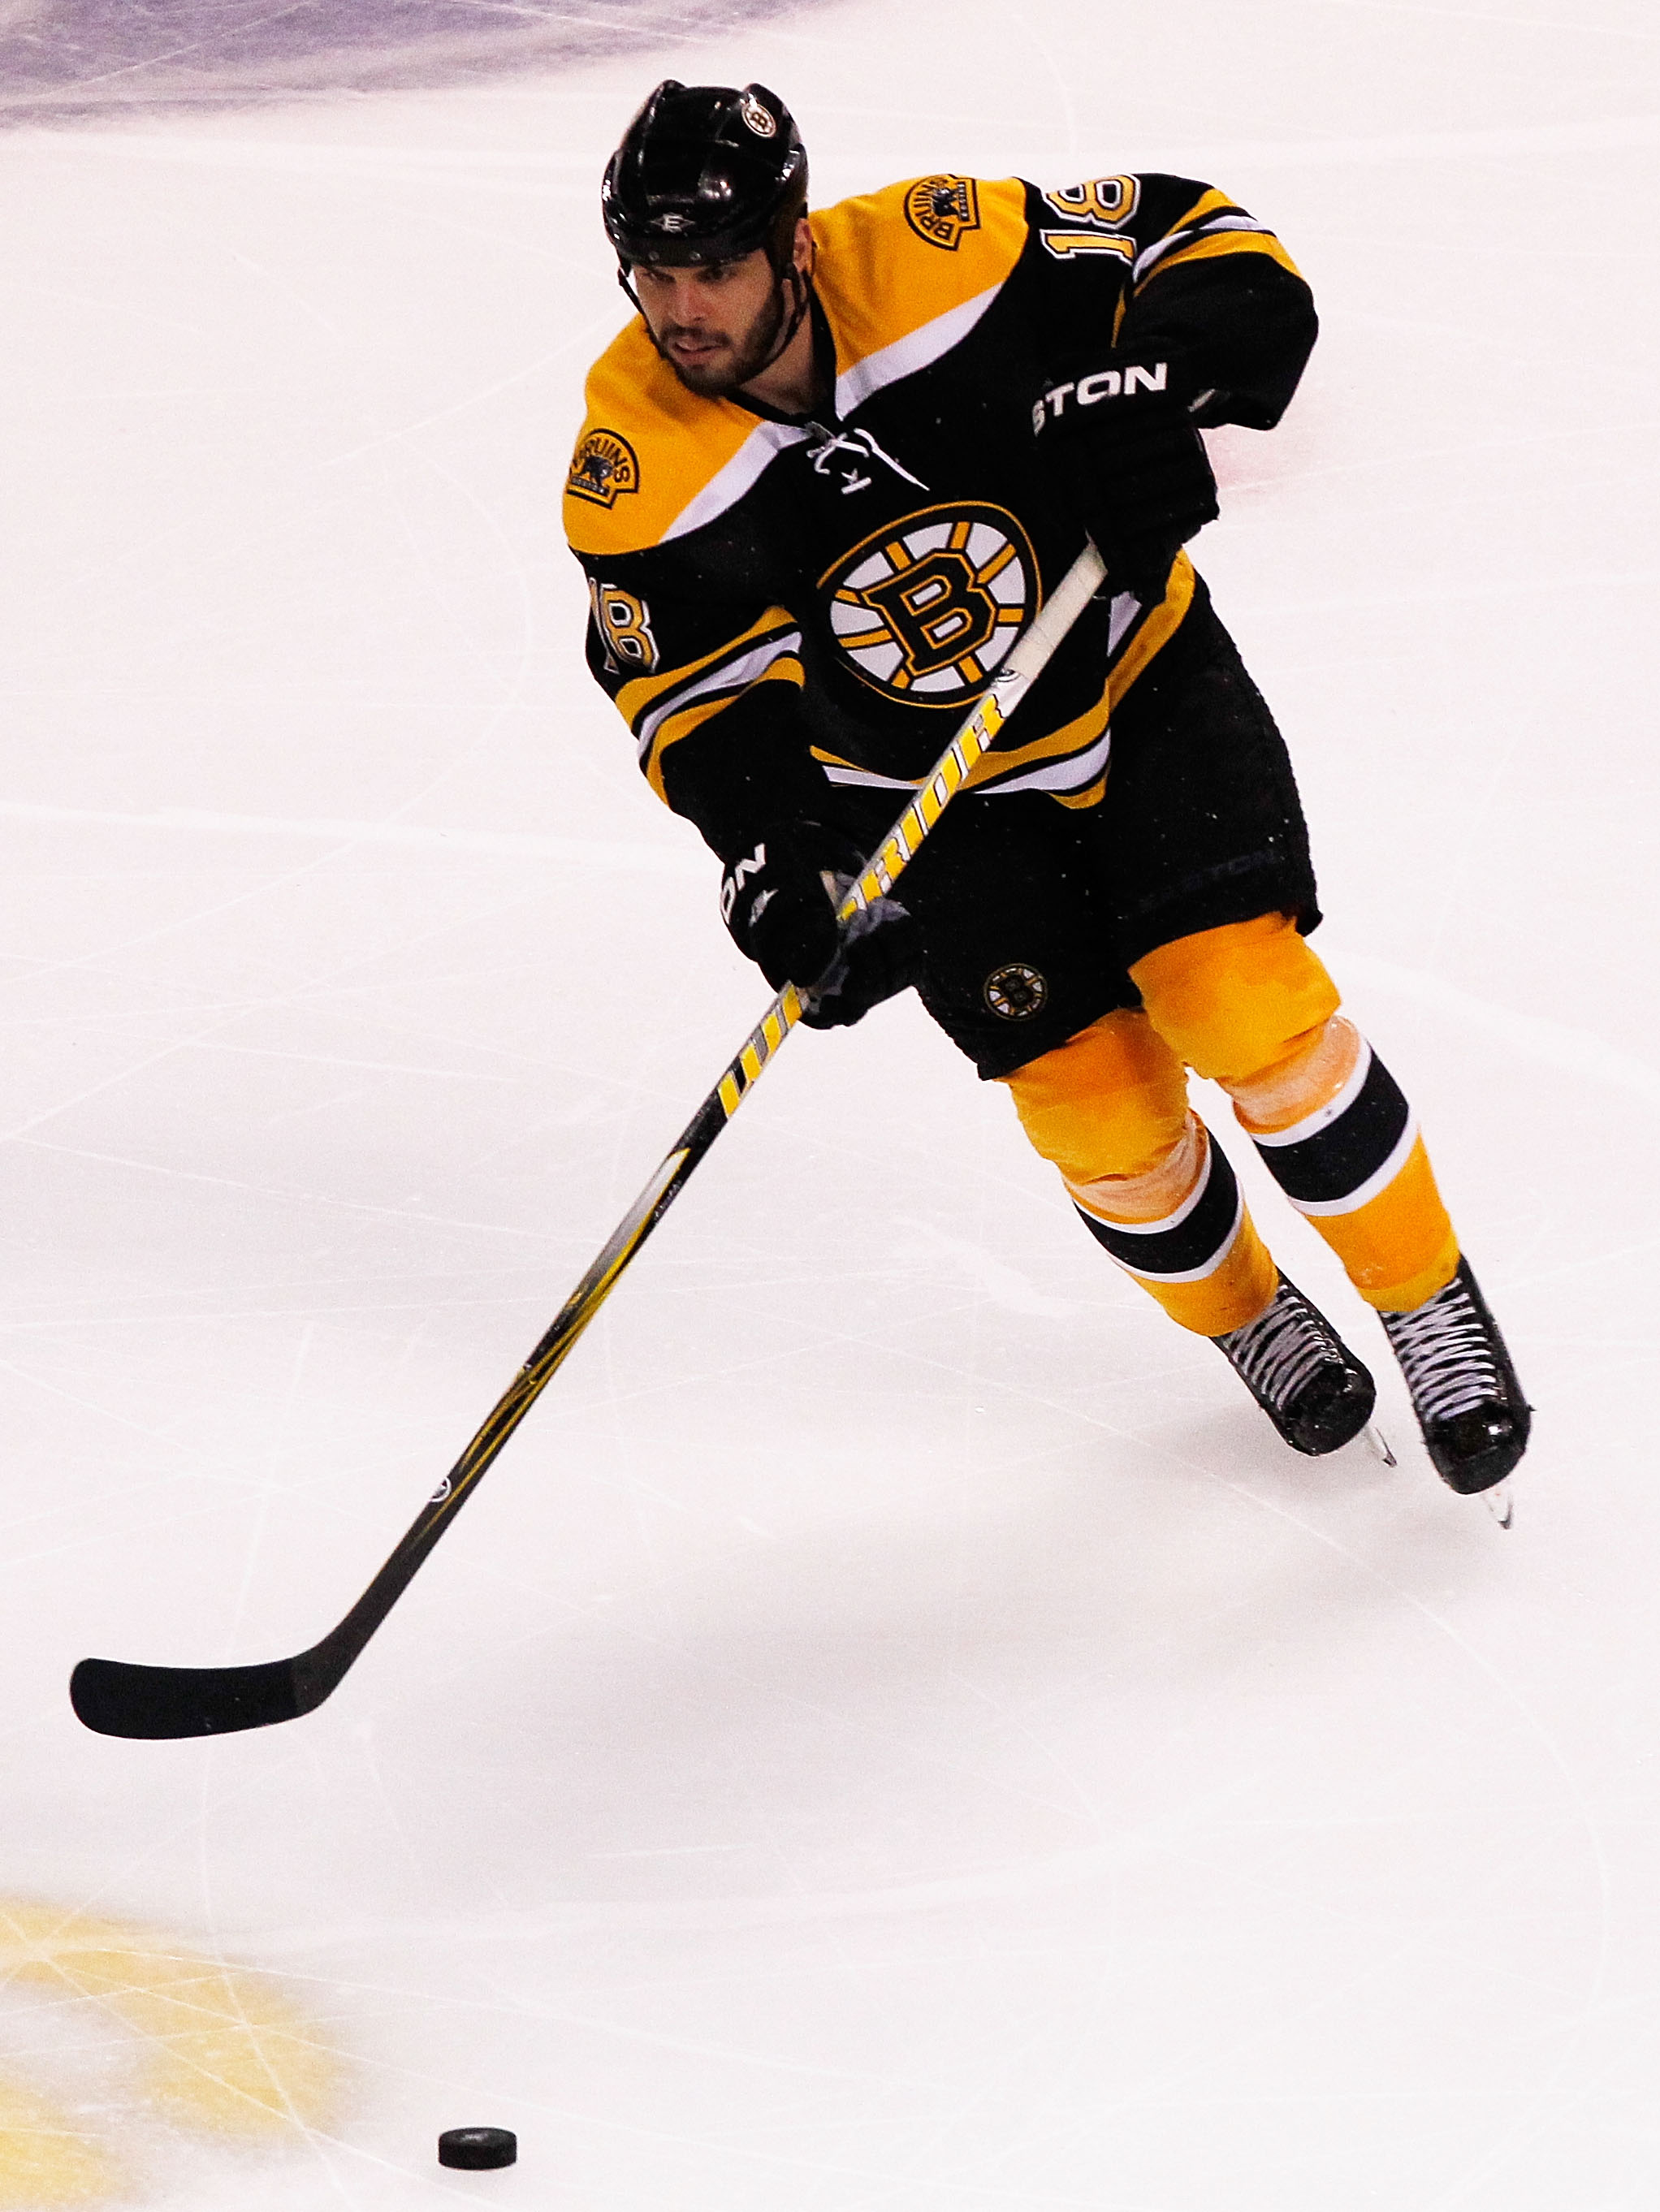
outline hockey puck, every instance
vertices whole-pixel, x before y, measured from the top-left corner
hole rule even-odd
[[[517,2136],[511,2130],[494,2127],[478,2126],[452,2129],[441,2134],[438,2140],[439,2164],[447,2167],[470,2170],[499,2169],[514,2164],[517,2158]]]

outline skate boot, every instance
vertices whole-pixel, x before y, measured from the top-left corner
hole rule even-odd
[[[1315,1456],[1335,1451],[1364,1430],[1372,1413],[1376,1390],[1370,1373],[1316,1310],[1281,1273],[1273,1300],[1256,1320],[1213,1340],[1287,1444],[1299,1452]]]
[[[1379,1316],[1405,1377],[1426,1447],[1437,1470],[1453,1490],[1469,1496],[1502,1482],[1521,1459],[1529,1440],[1530,1413],[1500,1334],[1466,1261],[1461,1258],[1454,1279],[1423,1305],[1409,1312],[1383,1312]]]

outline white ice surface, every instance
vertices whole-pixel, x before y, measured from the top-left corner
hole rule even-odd
[[[112,2202],[193,2212],[486,2204],[590,2212],[1645,2212],[1660,2201],[1660,1506],[1652,1462],[1660,1079],[1654,1011],[1658,25],[1638,0],[1289,0],[1115,12],[1068,0],[835,6],[737,41],[471,89],[0,141],[4,748],[0,780],[0,1397],[4,1781],[0,1897],[147,1926],[250,1970],[303,2010],[333,2080],[317,2122],[244,2145],[156,2117],[139,2084],[143,2039],[89,2001],[16,1981],[0,1996],[0,2074],[73,2110],[127,2175]],[[935,167],[1045,179],[1162,166],[1216,179],[1280,229],[1317,289],[1325,334],[1286,428],[1217,441],[1227,511],[1198,556],[1299,763],[1330,920],[1319,944],[1420,1109],[1456,1218],[1540,1410],[1509,1535],[1428,1469],[1378,1334],[1306,1229],[1252,1178],[1274,1247],[1377,1362],[1399,1468],[1285,1454],[1209,1346],[1175,1332],[1084,1238],[1008,1112],[907,1001],[848,1035],[794,1041],[333,1702],[291,1728],[207,1744],[120,1745],[76,1726],[64,1684],[82,1654],[199,1663],[278,1656],[336,1620],[442,1474],[751,1022],[764,995],[725,940],[702,847],[653,802],[579,656],[582,597],[556,510],[584,368],[620,314],[593,209],[596,169],[643,87],[678,74],[777,83],[804,120],[821,198]],[[483,2120],[520,2131],[514,2172],[441,2175],[437,2129]]]

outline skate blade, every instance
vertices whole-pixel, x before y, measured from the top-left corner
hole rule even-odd
[[[1500,1528],[1510,1529],[1513,1520],[1513,1501],[1507,1482],[1502,1481],[1481,1493],[1487,1507]]]
[[[1375,1455],[1387,1467],[1393,1468],[1398,1464],[1396,1458],[1380,1427],[1375,1422],[1367,1425],[1364,1433],[1367,1443]]]

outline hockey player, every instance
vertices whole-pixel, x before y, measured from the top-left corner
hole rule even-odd
[[[806,214],[807,157],[787,109],[766,87],[689,88],[666,81],[635,116],[604,177],[603,221],[637,315],[594,367],[564,501],[568,536],[590,580],[589,665],[630,726],[648,781],[720,856],[726,926],[771,982],[809,990],[808,1022],[845,1024],[908,986],[986,1079],[1000,1080],[1093,1236],[1183,1326],[1213,1339],[1288,1443],[1311,1455],[1341,1447],[1371,1416],[1372,1377],[1264,1249],[1225,1157],[1187,1103],[1185,1066],[1218,1081],[1280,1186],[1331,1245],[1399,1357],[1432,1461],[1455,1490],[1474,1493],[1503,1480],[1526,1449],[1529,1413],[1500,1336],[1455,1237],[1407,1100],[1351,1021],[1305,936],[1320,920],[1304,823],[1284,744],[1183,548],[1218,509],[1200,428],[1227,422],[1270,429],[1292,398],[1317,327],[1308,289],[1280,241],[1220,191],[1172,175],[1110,175],[1059,190],[941,173]],[[891,898],[839,940],[832,902],[1089,533],[1110,579]]]

